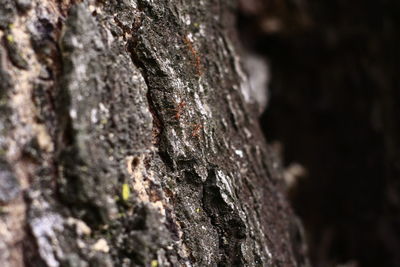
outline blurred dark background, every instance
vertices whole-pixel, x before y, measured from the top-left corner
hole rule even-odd
[[[271,79],[269,85],[269,103],[261,119],[268,142],[279,144],[286,167],[296,164],[304,168],[290,188],[289,195],[294,209],[302,220],[306,230],[310,256],[313,266],[336,266],[340,264],[347,266],[400,266],[400,95],[399,80],[400,0],[325,0],[241,0],[239,20],[240,37],[246,49],[268,60]]]

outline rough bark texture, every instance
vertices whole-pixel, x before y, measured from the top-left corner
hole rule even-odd
[[[1,203],[0,232],[0,261],[3,266],[246,266],[293,266],[306,264],[298,225],[281,191],[279,165],[266,145],[257,122],[258,110],[252,97],[248,79],[241,65],[235,32],[235,1],[154,1],[150,0],[102,1],[0,0],[0,66],[1,120],[0,199]]]

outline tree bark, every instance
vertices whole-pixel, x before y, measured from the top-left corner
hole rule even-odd
[[[1,119],[0,198],[1,203],[0,260],[3,266],[304,266],[306,261],[300,228],[288,205],[282,190],[279,163],[265,143],[257,121],[258,111],[242,66],[235,28],[236,1],[155,1],[149,0],[103,1],[1,0],[0,11],[0,75]]]

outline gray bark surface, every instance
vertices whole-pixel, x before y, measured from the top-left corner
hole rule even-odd
[[[305,264],[297,222],[282,192],[279,164],[267,147],[257,121],[258,110],[250,93],[249,82],[241,64],[235,30],[236,1],[128,1],[54,1],[0,0],[0,7],[0,105],[0,178],[0,262],[5,266],[294,266]]]

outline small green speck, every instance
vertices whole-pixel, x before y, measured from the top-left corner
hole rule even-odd
[[[196,213],[200,213],[201,209],[200,211],[200,208],[196,208]]]
[[[80,171],[87,173],[89,170],[90,169],[86,166],[81,166],[79,167]]]
[[[8,42],[12,43],[13,41],[14,43],[14,39],[12,35],[10,34],[9,33],[6,37]]]
[[[6,105],[7,105],[8,101],[6,97],[1,97],[0,100],[0,104],[1,106]]]
[[[156,260],[152,260],[151,263],[151,267],[158,267],[158,261]]]
[[[126,201],[129,199],[130,195],[130,189],[128,184],[124,183],[122,186],[122,198],[125,202]]]

